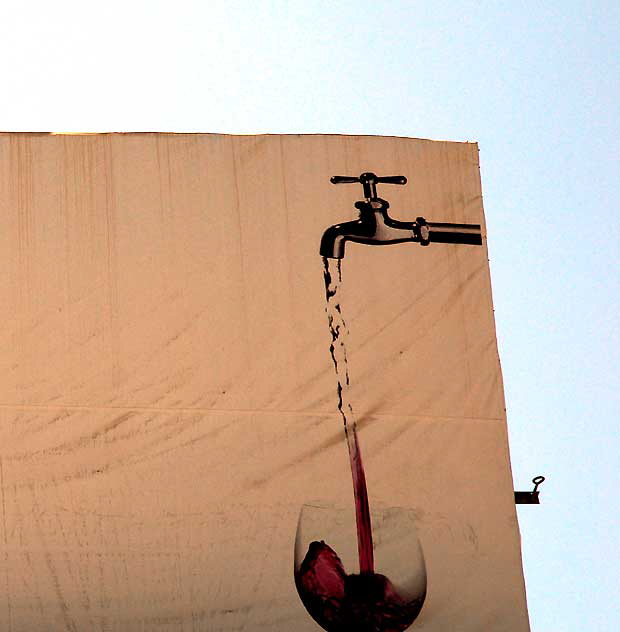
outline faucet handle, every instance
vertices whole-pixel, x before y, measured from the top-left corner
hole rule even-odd
[[[359,177],[341,176],[333,176],[329,179],[333,184],[346,183],[359,183],[360,181]]]
[[[407,178],[404,176],[383,176],[375,178],[376,183],[385,183],[403,185],[407,184]]]
[[[377,183],[397,184],[402,185],[406,184],[407,180],[405,176],[378,176],[371,172],[364,172],[359,177],[345,176],[333,176],[329,179],[333,184],[348,183],[361,183],[363,186],[365,199],[372,199],[377,197],[376,188]]]

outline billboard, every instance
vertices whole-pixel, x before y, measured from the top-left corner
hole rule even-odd
[[[0,601],[0,628],[16,632],[57,630],[277,632],[328,629],[522,632],[529,630],[508,447],[503,388],[495,334],[477,145],[403,138],[325,135],[98,134],[94,135],[0,134],[0,308],[2,315],[0,366],[0,457],[4,599]],[[407,181],[380,182],[385,176],[405,176]],[[333,185],[331,176],[350,177]]]

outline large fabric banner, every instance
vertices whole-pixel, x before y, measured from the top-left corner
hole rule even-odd
[[[290,632],[332,631],[525,632],[529,630],[491,294],[477,145],[402,138],[323,135],[243,136],[188,134],[0,134],[0,470],[1,512],[0,629],[15,632],[83,631]]]

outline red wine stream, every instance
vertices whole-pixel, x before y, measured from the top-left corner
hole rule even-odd
[[[371,518],[370,514],[366,481],[357,433],[357,427],[349,395],[350,388],[345,341],[348,332],[337,297],[338,290],[341,284],[341,259],[336,259],[336,278],[333,278],[330,269],[329,259],[323,257],[328,323],[332,339],[330,347],[330,352],[338,381],[338,409],[342,417],[349,456],[353,483],[358,544],[359,566],[361,575],[374,573],[374,562]]]
[[[416,597],[404,599],[386,576],[375,572],[374,567],[372,528],[366,482],[354,415],[350,400],[350,388],[345,341],[347,330],[337,295],[341,282],[341,261],[323,258],[327,306],[326,310],[331,337],[330,352],[337,377],[338,409],[342,417],[350,461],[353,482],[359,562],[359,574],[348,574],[335,550],[323,541],[311,541],[305,557],[295,572],[295,581],[300,596],[309,613],[328,632],[402,632],[408,628],[420,612],[425,598],[425,587]]]

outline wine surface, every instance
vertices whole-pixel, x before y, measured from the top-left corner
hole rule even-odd
[[[295,577],[297,589],[304,605],[315,621],[329,632],[402,632],[408,628],[418,615],[424,603],[424,594],[417,599],[405,600],[400,596],[390,580],[382,574],[374,573],[347,574],[339,557],[324,541],[310,543],[309,549]]]

